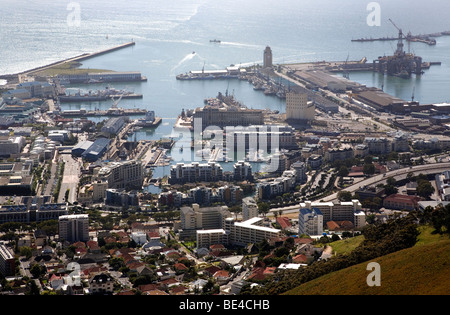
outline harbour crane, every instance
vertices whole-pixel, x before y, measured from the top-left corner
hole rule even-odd
[[[397,26],[392,20],[392,19],[389,18],[389,20],[399,32],[399,36],[397,45],[397,49],[395,53],[397,55],[403,55],[404,53],[404,49],[403,51],[404,46],[403,41],[404,37],[406,39],[404,36],[402,29]]]

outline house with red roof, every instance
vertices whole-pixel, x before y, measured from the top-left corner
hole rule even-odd
[[[292,225],[289,218],[287,217],[277,217],[276,221],[281,227],[281,229],[286,230],[293,226]]]
[[[418,202],[423,200],[421,198],[417,196],[416,196],[397,194],[394,194],[390,195],[384,199],[383,204],[384,208],[388,209],[397,210],[413,210],[418,209]]]

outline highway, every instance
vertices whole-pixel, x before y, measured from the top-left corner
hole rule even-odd
[[[380,184],[385,184],[387,178],[392,177],[398,180],[405,179],[408,173],[413,172],[415,176],[421,173],[425,175],[431,174],[435,174],[443,172],[450,169],[450,162],[446,162],[444,163],[435,163],[431,164],[419,165],[401,169],[390,171],[384,174],[377,175],[366,179],[348,187],[343,190],[353,193],[357,191],[360,187],[365,186],[372,186]],[[331,201],[337,201],[337,192],[331,195],[320,199],[326,202]]]

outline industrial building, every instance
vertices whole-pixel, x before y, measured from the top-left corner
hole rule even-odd
[[[110,140],[106,138],[98,138],[98,139],[94,141],[92,145],[87,149],[82,154],[81,156],[86,160],[90,162],[94,162],[101,158],[108,149],[110,142]]]
[[[314,120],[315,114],[315,107],[314,102],[308,100],[308,95],[304,93],[291,92],[286,92],[286,120],[300,120],[309,121]]]

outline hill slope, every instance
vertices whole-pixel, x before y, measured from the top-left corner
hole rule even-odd
[[[335,272],[326,275],[304,284],[285,293],[285,295],[379,295],[418,295],[425,294],[429,295],[450,294],[450,240],[447,236],[438,239],[423,241],[413,247],[380,257],[373,261],[379,263],[381,268],[381,286],[368,287],[366,280],[371,271],[366,270],[368,262],[360,264]]]

